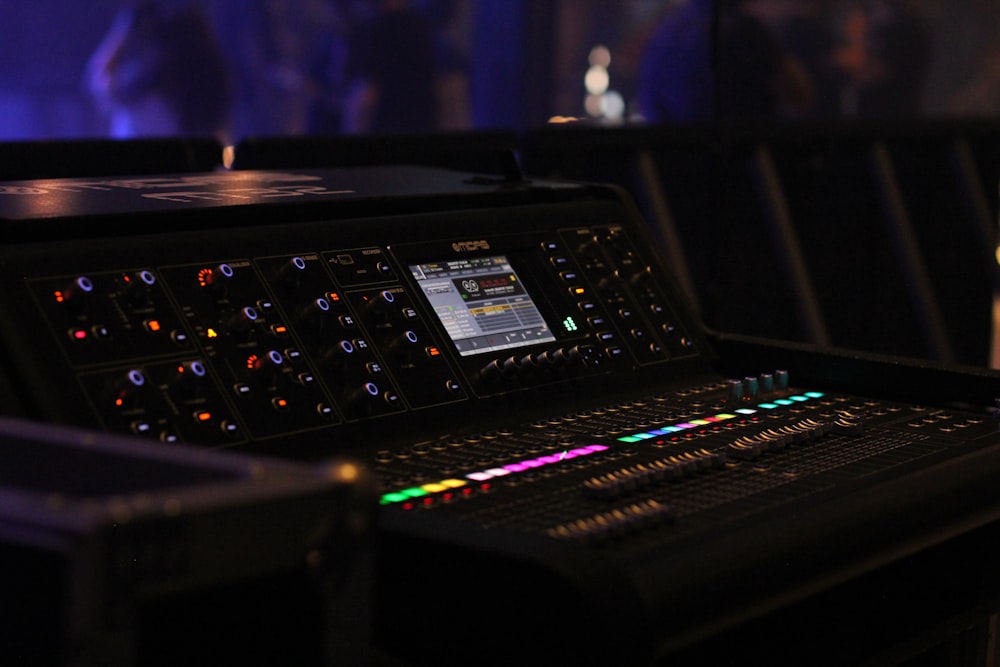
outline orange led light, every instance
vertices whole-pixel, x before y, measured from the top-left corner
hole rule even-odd
[[[335,292],[331,292],[327,294],[328,299],[332,302],[338,302],[340,301],[340,297],[339,293]]]
[[[259,358],[256,354],[249,356],[246,362],[246,367],[251,370],[253,370],[257,368],[259,364]]]
[[[213,269],[206,268],[202,269],[198,272],[198,280],[199,284],[203,287],[207,286],[212,283],[213,279]]]
[[[218,334],[213,328],[209,328],[206,333],[208,338],[217,338]]]
[[[58,290],[53,293],[54,298],[57,303],[63,303],[65,300],[65,296],[63,292]]]
[[[147,329],[152,332],[157,332],[161,330],[161,325],[158,320],[147,320],[146,325]]]
[[[196,413],[196,419],[201,422],[207,422],[211,420],[212,416],[210,412],[206,411],[201,411]]]
[[[429,347],[427,351],[429,356],[434,357],[436,357],[440,355],[440,351],[437,347],[431,346],[433,347]]]

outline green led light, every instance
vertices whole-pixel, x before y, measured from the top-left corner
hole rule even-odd
[[[415,498],[423,496],[428,495],[427,491],[421,488],[417,487],[412,487],[398,492],[408,498]]]
[[[409,496],[401,493],[394,492],[386,494],[381,497],[380,504],[389,504],[393,503],[402,502],[409,499]]]
[[[633,436],[626,436],[618,438],[619,441],[629,443],[633,443],[641,441],[641,438]]]
[[[572,316],[571,316],[564,319],[563,324],[564,327],[567,332],[573,332],[578,330],[578,326]]]

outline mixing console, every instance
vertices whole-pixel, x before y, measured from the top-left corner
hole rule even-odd
[[[370,464],[381,483],[382,532],[376,631],[378,642],[420,664],[442,651],[490,652],[485,662],[525,661],[513,637],[545,627],[531,660],[606,659],[629,665],[663,658],[754,617],[849,579],[996,518],[1000,505],[992,480],[1000,470],[1000,437],[991,407],[1000,387],[993,375],[952,372],[948,388],[930,381],[945,372],[887,360],[834,355],[823,373],[808,361],[820,355],[749,342],[734,346],[702,329],[629,203],[611,188],[552,183],[511,183],[415,168],[375,168],[345,172],[252,172],[93,181],[39,181],[0,185],[0,211],[11,240],[0,249],[4,413],[161,440],[315,460],[350,454]],[[425,605],[460,609],[444,624]],[[927,379],[925,390],[904,379]]]

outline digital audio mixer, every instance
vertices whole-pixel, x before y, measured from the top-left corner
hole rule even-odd
[[[344,171],[235,172],[147,178],[0,183],[0,212],[8,238],[0,250],[0,334],[4,342],[2,399],[5,414],[158,440],[310,460],[349,456],[365,461],[377,474],[382,505],[375,638],[389,652],[421,665],[460,654],[479,664],[603,660],[636,665],[677,656],[714,638],[990,524],[999,510],[1000,437],[994,412],[1000,385],[994,375],[711,334],[700,325],[628,199],[610,187],[546,182],[513,182],[408,166]]]

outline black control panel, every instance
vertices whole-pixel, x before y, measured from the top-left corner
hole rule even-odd
[[[523,664],[522,637],[533,636],[530,662],[541,664],[646,664],[702,648],[707,638],[858,576],[1000,517],[1000,441],[994,404],[1000,385],[995,373],[952,370],[714,334],[703,330],[629,201],[611,188],[541,182],[501,183],[467,175],[411,168],[376,168],[344,172],[238,173],[147,179],[0,184],[0,212],[12,239],[0,248],[3,412],[163,441],[319,460],[348,453],[374,469],[380,486],[381,530],[375,630],[377,643],[415,665],[457,649],[482,664]],[[874,597],[860,610],[819,609],[816,618],[865,619],[880,613]],[[820,622],[797,627],[808,657]],[[842,644],[837,659],[858,659]]]
[[[61,222],[78,234],[86,223],[98,234],[54,246],[44,241],[8,247],[4,261],[8,307],[19,316],[7,322],[13,375],[27,414],[175,443],[242,447],[275,453],[322,457],[365,448],[364,434],[384,438],[412,437],[414,424],[434,424],[451,431],[473,414],[486,415],[497,405],[534,404],[541,393],[587,391],[611,381],[630,382],[631,373],[700,358],[695,323],[678,311],[669,281],[657,268],[647,240],[629,229],[631,211],[611,198],[565,187],[553,189],[564,202],[508,205],[501,213],[457,209],[447,189],[434,213],[387,217],[367,214],[340,220],[336,187],[315,188],[329,209],[303,212],[277,207],[270,216],[246,205],[209,210],[215,219],[189,230],[184,219],[206,214],[206,192],[192,194],[188,182],[174,219],[161,230],[144,228],[143,218],[115,215]],[[201,185],[217,196],[233,184],[215,176]],[[115,202],[123,195],[112,182],[99,194]],[[109,235],[105,227],[129,223],[129,233]],[[464,195],[470,187],[460,181],[448,186]]]

